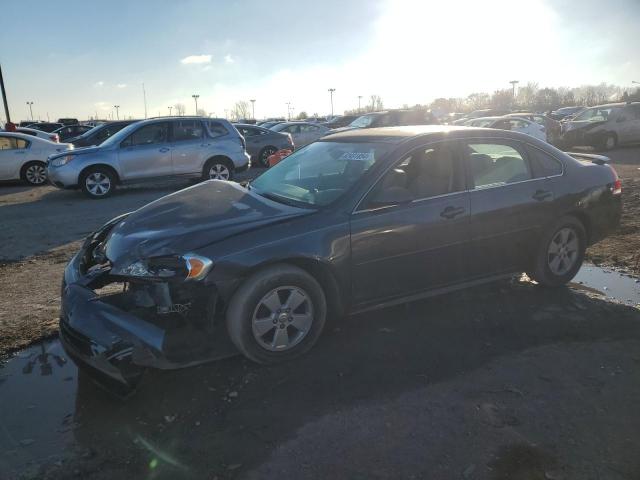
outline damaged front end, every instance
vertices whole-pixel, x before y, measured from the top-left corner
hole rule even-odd
[[[228,338],[223,323],[219,321],[221,307],[216,286],[202,281],[212,266],[209,259],[193,254],[167,256],[136,261],[124,266],[115,267],[104,253],[109,231],[124,218],[120,217],[113,220],[85,240],[83,246],[66,267],[62,287],[62,299],[60,323],[60,337],[65,350],[78,363],[96,373],[99,380],[116,383],[131,388],[135,386],[146,367],[165,369],[179,368],[233,355],[235,350]]]

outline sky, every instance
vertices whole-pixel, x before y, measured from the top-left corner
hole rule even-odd
[[[193,94],[199,94],[198,107],[213,116],[223,117],[237,101],[255,99],[255,117],[286,116],[289,101],[292,112],[325,115],[331,112],[329,88],[334,88],[334,113],[358,107],[358,95],[364,104],[372,94],[381,95],[386,108],[427,103],[438,97],[466,97],[469,93],[510,88],[509,81],[537,82],[540,87],[576,86],[606,82],[630,88],[632,80],[640,80],[640,0],[360,0],[152,0],[93,2],[70,0],[53,5],[45,0],[24,2],[2,2],[2,16],[5,20],[0,31],[0,56],[12,120],[28,119],[31,100],[35,119],[110,117],[118,104],[120,117],[144,118],[143,84],[146,91],[147,116],[167,115],[175,103],[185,104],[187,114],[195,113]]]

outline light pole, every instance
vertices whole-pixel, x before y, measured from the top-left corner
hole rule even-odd
[[[0,68],[0,89],[3,101],[4,108],[6,121],[7,123],[11,123],[10,115],[6,94],[2,72],[1,65]]]
[[[255,121],[255,105],[256,99],[250,99],[250,101],[252,104],[252,117]]]
[[[512,86],[512,96],[515,100],[515,93],[516,85],[520,82],[516,80],[513,80],[509,82]]]
[[[26,103],[29,107],[31,120],[33,121],[34,119],[32,110],[32,106],[34,102],[32,101],[27,101]]]
[[[290,121],[290,106],[291,102],[286,102],[287,108],[287,120]]]
[[[169,114],[170,117],[172,114],[172,108],[173,108],[172,106],[168,106]]]
[[[359,95],[358,98],[358,112],[362,111],[361,110],[361,103],[362,95]]]
[[[119,121],[119,110],[120,106],[118,105],[114,105],[114,107],[116,110],[117,121],[118,119]]]
[[[195,103],[196,117],[198,114],[198,101],[199,95],[197,94],[193,94],[192,96],[194,99]]]
[[[334,93],[336,89],[334,88],[329,88],[328,90],[330,94],[331,108],[331,116],[333,117],[334,112],[333,101],[333,93]]]

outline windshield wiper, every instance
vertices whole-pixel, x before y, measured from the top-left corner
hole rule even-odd
[[[261,192],[254,189],[253,191],[259,195],[276,202],[295,207],[313,208],[313,205],[304,202],[298,201],[276,194],[269,192]]]

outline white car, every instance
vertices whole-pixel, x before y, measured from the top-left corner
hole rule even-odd
[[[503,117],[483,117],[469,120],[464,123],[465,126],[488,128],[493,128],[514,131],[524,133],[546,142],[547,138],[546,130],[544,126],[526,119],[518,117],[505,116]]]
[[[331,131],[331,130],[323,125],[307,122],[285,122],[272,126],[270,130],[283,133],[289,133],[293,140],[296,149],[311,143],[324,136]]]
[[[46,164],[48,156],[72,149],[74,145],[66,143],[55,143],[51,141],[22,133],[7,132],[1,131],[0,136],[0,180],[23,180],[33,185],[42,185],[47,181],[46,170]]]
[[[58,133],[51,133],[31,128],[25,127],[17,127],[15,132],[33,136],[47,140],[57,143],[60,141]]]

